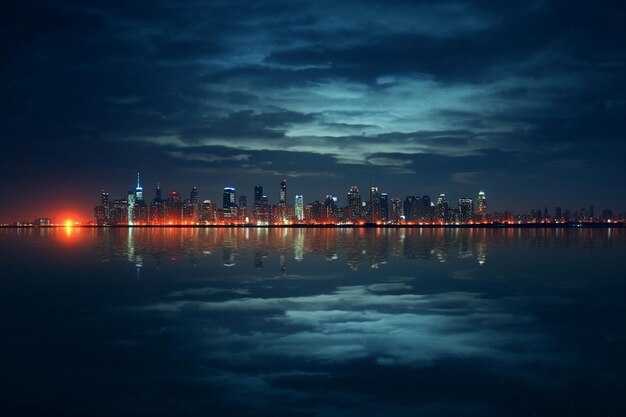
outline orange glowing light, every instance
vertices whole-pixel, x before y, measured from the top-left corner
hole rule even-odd
[[[65,227],[70,227],[74,226],[74,224],[73,220],[69,219],[66,219],[64,223]]]

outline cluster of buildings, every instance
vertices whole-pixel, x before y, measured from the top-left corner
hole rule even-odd
[[[233,186],[224,186],[221,204],[207,199],[200,200],[198,188],[194,186],[186,199],[176,190],[164,195],[158,183],[152,200],[146,200],[138,173],[136,187],[123,198],[111,200],[109,193],[103,190],[100,196],[100,204],[94,207],[94,225],[354,225],[430,225],[495,224],[619,223],[625,223],[626,214],[618,215],[607,209],[596,214],[593,206],[573,211],[556,207],[552,213],[547,208],[531,210],[528,214],[516,215],[508,211],[488,212],[486,194],[481,189],[475,197],[462,197],[455,201],[449,200],[445,194],[440,194],[434,199],[427,195],[409,195],[404,198],[392,198],[375,186],[370,186],[366,193],[362,193],[356,185],[349,187],[345,205],[340,205],[338,197],[330,194],[321,199],[306,203],[302,194],[297,194],[290,200],[288,195],[286,179],[280,182],[278,202],[270,203],[262,185],[255,186],[251,201],[246,195],[239,195]],[[0,226],[57,226],[50,218],[40,218],[32,221],[22,221]]]
[[[453,207],[443,193],[433,202],[429,196],[407,196],[403,201],[399,198],[390,198],[376,186],[369,187],[369,195],[363,196],[357,186],[351,186],[347,194],[347,205],[340,208],[337,196],[328,195],[322,200],[305,203],[303,195],[295,194],[292,205],[288,203],[287,180],[280,181],[279,200],[274,204],[270,203],[262,185],[255,186],[253,200],[249,202],[246,195],[237,195],[236,189],[230,186],[224,187],[221,207],[211,200],[200,200],[197,187],[192,188],[188,198],[182,198],[178,192],[172,191],[165,197],[158,183],[154,198],[150,202],[146,201],[138,175],[136,188],[128,192],[126,198],[111,200],[108,192],[102,191],[100,204],[94,208],[94,219],[97,225],[149,225],[228,224],[278,225],[299,224],[445,224],[481,222],[488,222],[486,194],[481,190],[475,203],[470,197],[458,199],[458,207]]]
[[[340,207],[337,196],[327,194],[324,199],[305,203],[303,194],[297,194],[289,204],[286,179],[280,182],[279,198],[276,203],[270,203],[262,185],[255,186],[252,202],[246,195],[238,195],[235,187],[224,187],[221,206],[210,200],[200,200],[197,187],[192,187],[188,198],[184,198],[175,190],[164,196],[159,184],[155,191],[155,198],[147,202],[138,175],[136,188],[128,192],[126,198],[111,201],[108,192],[102,191],[100,204],[94,208],[94,220],[97,225],[228,225],[249,224],[254,225],[327,224],[474,224],[495,222],[510,223],[552,223],[577,221],[594,222],[610,220],[614,217],[610,211],[605,211],[602,218],[594,216],[593,207],[572,213],[557,208],[552,216],[547,210],[534,210],[528,215],[515,216],[509,212],[488,213],[486,193],[481,190],[475,198],[467,197],[459,198],[456,204],[449,201],[445,194],[441,194],[433,201],[430,196],[408,195],[404,199],[390,198],[376,186],[369,187],[368,194],[363,195],[357,186],[351,186],[347,193],[346,205]]]
[[[246,195],[239,195],[233,186],[224,186],[221,204],[207,199],[200,200],[198,188],[194,186],[185,199],[177,190],[164,195],[158,182],[153,200],[146,200],[138,173],[136,187],[128,192],[124,198],[111,200],[109,193],[103,190],[100,196],[100,204],[94,207],[92,224],[99,225],[352,225],[433,225],[510,224],[611,223],[626,224],[626,213],[617,215],[607,208],[597,213],[592,206],[572,211],[557,206],[552,213],[547,208],[531,210],[528,214],[514,214],[508,211],[488,212],[486,194],[481,189],[475,197],[462,197],[455,201],[451,200],[443,193],[433,199],[428,195],[409,195],[402,198],[391,198],[374,185],[363,194],[355,184],[348,188],[345,205],[340,205],[338,197],[330,194],[321,199],[306,203],[302,194],[297,194],[290,200],[285,179],[280,182],[278,202],[270,202],[261,185],[255,186],[251,201]],[[59,226],[52,219],[45,217],[32,220],[16,222],[0,226]],[[71,221],[71,225],[78,225],[82,223]],[[67,225],[70,220],[66,220],[62,225]]]

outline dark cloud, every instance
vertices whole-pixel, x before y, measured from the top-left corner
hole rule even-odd
[[[313,120],[313,116],[294,112],[286,111],[256,114],[251,110],[229,113],[226,117],[207,120],[205,126],[193,127],[182,130],[181,139],[191,141],[203,138],[217,137],[220,138],[243,138],[264,139],[281,138],[285,136],[285,128],[294,124],[308,122]]]

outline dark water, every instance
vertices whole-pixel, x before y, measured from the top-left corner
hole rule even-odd
[[[345,229],[61,229],[0,230],[0,315],[2,374],[0,415],[171,416],[195,415],[220,416],[417,416],[626,416],[626,234],[624,229]]]

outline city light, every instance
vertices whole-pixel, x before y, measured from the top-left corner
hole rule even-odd
[[[425,227],[474,227],[520,225],[577,225],[600,224],[623,225],[625,215],[615,216],[611,210],[605,209],[601,215],[596,215],[593,206],[572,211],[556,207],[551,214],[548,208],[532,210],[529,214],[514,214],[510,211],[490,212],[486,191],[476,191],[475,198],[466,195],[454,201],[442,192],[433,202],[429,195],[413,195],[391,198],[377,186],[369,186],[368,196],[362,196],[356,184],[347,188],[345,204],[341,204],[341,199],[332,193],[318,200],[306,202],[302,193],[297,193],[289,205],[287,179],[275,185],[280,198],[273,205],[264,192],[264,187],[260,185],[254,186],[254,196],[249,205],[247,196],[231,185],[223,187],[221,207],[215,202],[207,199],[200,200],[198,187],[192,186],[188,199],[176,190],[171,191],[164,197],[158,182],[153,200],[145,200],[146,193],[137,174],[137,183],[133,190],[117,199],[111,199],[108,192],[101,190],[99,204],[94,207],[93,220],[87,223],[74,220],[78,215],[67,211],[58,216],[66,219],[60,223],[55,223],[49,218],[41,218],[31,221],[17,222],[9,226],[20,226],[24,227],[61,225],[67,227],[88,225],[95,226],[131,226],[135,227],[154,226],[230,226],[234,227],[251,226],[387,227],[392,226]]]

